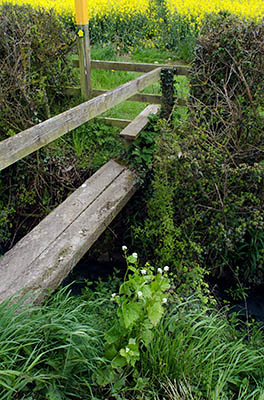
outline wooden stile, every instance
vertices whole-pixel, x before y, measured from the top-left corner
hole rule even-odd
[[[37,125],[0,142],[0,170],[5,168],[35,151],[41,148],[56,139],[76,128],[91,119],[110,109],[114,106],[128,99],[132,96],[160,79],[161,68],[156,69],[113,90],[94,98]]]

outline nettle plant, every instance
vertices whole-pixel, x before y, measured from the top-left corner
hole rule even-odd
[[[150,344],[154,337],[153,330],[159,323],[165,311],[165,306],[168,302],[169,292],[171,285],[169,275],[169,267],[159,268],[155,272],[153,267],[147,262],[143,268],[139,266],[137,252],[127,256],[127,247],[123,246],[123,250],[125,254],[127,263],[127,269],[124,280],[119,289],[119,293],[113,293],[111,300],[116,302],[118,307],[116,319],[112,327],[105,333],[106,345],[106,358],[111,362],[109,367],[102,372],[100,382],[104,384],[108,383],[112,376],[106,372],[114,371],[126,366],[135,367],[136,362],[140,360],[140,352]]]

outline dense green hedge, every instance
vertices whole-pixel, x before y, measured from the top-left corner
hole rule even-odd
[[[72,78],[72,69],[70,63],[67,59],[74,37],[57,15],[52,11],[41,9],[34,9],[29,6],[21,6],[4,3],[0,7],[0,141],[38,123],[50,117],[62,97],[62,89]],[[64,189],[55,186],[52,174],[55,165],[60,166],[63,162],[63,157],[50,151],[45,152],[39,151],[1,172],[0,177],[0,253],[1,251],[1,244],[5,247],[11,237],[16,238],[19,230],[24,227],[25,222],[30,227],[35,218],[41,217],[46,206],[51,202],[57,201],[63,194]],[[48,192],[53,181],[55,197]]]
[[[73,34],[67,29],[62,21],[52,10],[34,9],[29,6],[19,6],[6,3],[0,6],[0,33],[1,37],[0,48],[0,85],[1,89],[0,104],[0,139],[33,125],[50,116],[50,110],[55,101],[55,95],[61,94],[61,87],[67,84],[71,76],[71,65],[66,59],[74,39]]]
[[[191,87],[188,117],[176,108],[174,112],[175,126],[172,133],[170,126],[161,125],[162,136],[159,140],[159,147],[154,168],[154,194],[149,203],[149,217],[146,221],[140,236],[144,245],[145,253],[151,255],[153,249],[162,263],[174,265],[179,281],[187,283],[188,289],[188,275],[195,286],[206,271],[223,277],[228,284],[232,284],[241,291],[241,286],[253,287],[263,282],[264,274],[264,235],[263,231],[264,211],[264,155],[263,124],[264,100],[263,62],[264,57],[264,24],[244,21],[227,13],[209,16],[199,36],[191,71]]]

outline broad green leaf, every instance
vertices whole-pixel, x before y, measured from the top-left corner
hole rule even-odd
[[[137,362],[140,358],[140,354],[138,346],[138,344],[134,343],[136,344],[128,344],[127,347],[120,350],[120,355],[126,359],[128,365],[131,364],[129,365],[135,366],[136,360]]]
[[[168,281],[164,279],[164,280],[161,281],[160,288],[163,292],[167,291],[170,287],[170,285]]]
[[[145,330],[141,335],[142,341],[144,342],[145,346],[148,346],[151,342],[153,340],[153,336],[154,336],[152,331],[150,330]]]
[[[161,318],[164,311],[160,302],[155,302],[155,303],[149,306],[147,310],[149,319],[154,326],[158,324]]]
[[[110,344],[114,343],[120,339],[126,332],[122,326],[121,327],[119,323],[115,323],[113,327],[108,330],[105,334],[105,340],[106,340],[108,344]]]
[[[102,368],[97,370],[96,375],[96,380],[99,386],[103,386],[107,385],[115,380],[116,375],[111,366],[107,366],[109,367]]]
[[[61,400],[62,398],[62,396],[59,390],[53,387],[50,387],[47,394],[46,395],[46,399],[49,400]]]
[[[123,367],[127,365],[127,363],[126,359],[119,354],[112,360],[111,365],[114,368],[119,368]]]
[[[137,258],[132,255],[128,256],[127,259],[128,263],[135,264],[137,263]]]
[[[127,328],[129,328],[133,323],[139,319],[142,310],[142,306],[138,303],[130,303],[126,304],[123,304],[122,306],[122,310],[125,326]]]
[[[115,357],[118,352],[118,350],[117,350],[115,345],[113,344],[111,344],[107,346],[106,345],[105,356],[108,360],[111,360]]]
[[[131,282],[129,281],[125,281],[120,287],[119,292],[120,296],[122,294],[131,295]]]
[[[113,389],[118,391],[122,389],[123,388],[124,388],[126,380],[126,376],[122,377],[121,378],[116,380],[113,386]]]
[[[153,327],[152,323],[148,320],[150,319],[145,319],[144,323],[142,325],[142,331],[147,330],[151,330]]]
[[[150,287],[145,285],[145,287],[144,285],[142,289],[143,297],[146,298],[150,298],[152,296],[152,292]]]
[[[135,388],[138,390],[142,390],[143,389],[147,386],[149,385],[149,379],[147,378],[138,377],[137,379]]]

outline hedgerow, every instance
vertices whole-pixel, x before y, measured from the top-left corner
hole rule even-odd
[[[222,13],[208,17],[199,37],[191,72],[191,92],[189,104],[189,118],[177,122],[172,135],[168,127],[164,130],[156,160],[154,180],[154,195],[149,204],[149,217],[145,224],[144,241],[151,243],[159,257],[167,263],[175,265],[175,271],[181,281],[181,272],[185,271],[184,278],[191,276],[199,283],[197,272],[207,271],[222,277],[230,283],[252,287],[263,282],[264,272],[263,196],[264,170],[263,110],[264,100],[263,65],[264,47],[262,38],[264,33],[264,24],[242,20],[227,13]],[[174,115],[178,114],[175,108]]]
[[[62,97],[62,89],[72,77],[72,71],[71,66],[67,59],[74,37],[53,10],[35,9],[27,5],[23,6],[7,4],[0,5],[0,140],[3,140],[50,117],[55,112]],[[2,243],[4,248],[10,239],[16,236],[19,230],[24,227],[25,220],[30,225],[34,219],[41,217],[45,208],[51,203],[56,202],[64,195],[65,189],[59,185],[54,184],[55,176],[59,173],[65,154],[60,157],[51,150],[43,150],[30,156],[1,172],[0,181],[0,253]],[[48,195],[51,187],[53,195]],[[56,173],[52,174],[55,169],[56,164]]]

